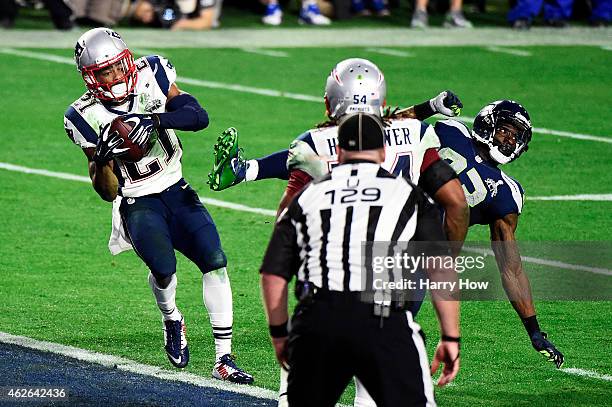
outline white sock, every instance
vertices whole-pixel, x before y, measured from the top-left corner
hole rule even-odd
[[[203,297],[204,303],[208,311],[215,341],[216,357],[217,361],[222,356],[231,352],[232,329],[233,319],[233,305],[231,288],[228,275],[225,268],[221,268],[207,273],[203,275]]]
[[[288,407],[287,386],[288,388],[288,371],[287,371],[281,367],[280,371],[280,375],[279,394],[278,407]]]
[[[315,5],[317,4],[316,0],[302,0],[302,8],[306,8],[310,5]]]
[[[169,320],[180,320],[182,317],[176,305],[175,299],[176,295],[177,279],[175,274],[173,274],[169,285],[163,289],[158,286],[155,277],[149,272],[148,281],[158,306],[162,314],[164,321]]]
[[[247,165],[248,165],[245,176],[245,182],[256,180],[257,176],[258,176],[259,166],[258,161],[254,159],[247,161]]]

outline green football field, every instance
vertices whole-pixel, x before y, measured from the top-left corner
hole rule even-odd
[[[218,194],[209,190],[205,180],[212,163],[212,147],[218,134],[229,126],[237,127],[247,157],[258,157],[287,147],[293,138],[324,119],[323,88],[327,74],[337,61],[350,57],[368,57],[386,72],[389,104],[405,106],[425,100],[448,88],[458,93],[465,104],[463,115],[473,117],[484,103],[503,98],[513,98],[528,108],[535,128],[561,131],[563,136],[536,131],[528,153],[503,169],[522,184],[528,196],[516,236],[523,241],[612,241],[612,170],[612,128],[610,113],[612,51],[590,46],[512,47],[529,53],[528,57],[492,52],[481,47],[422,47],[405,50],[410,56],[384,55],[359,48],[318,48],[278,49],[285,57],[247,53],[237,49],[156,49],[154,43],[148,48],[170,58],[179,73],[178,86],[196,96],[210,114],[211,125],[201,133],[181,133],[184,176],[202,196],[256,208],[275,209],[284,188],[283,181],[272,180],[243,184]],[[74,66],[69,65],[70,49],[28,49],[28,54],[6,49],[0,55],[1,110],[0,163],[50,171],[49,176],[0,169],[2,220],[0,230],[0,299],[0,331],[78,347],[171,369],[163,351],[160,317],[146,281],[148,270],[132,251],[113,258],[106,247],[110,230],[111,205],[101,200],[88,183],[54,177],[55,172],[87,176],[86,158],[64,133],[61,119],[67,106],[84,92],[84,85]],[[537,302],[540,323],[566,357],[566,369],[557,370],[534,351],[517,316],[507,301],[463,303],[462,308],[462,370],[453,385],[435,392],[441,406],[540,405],[553,406],[608,405],[612,399],[612,302]],[[272,216],[213,206],[207,206],[217,224],[228,258],[234,296],[234,349],[241,367],[254,374],[257,386],[276,390],[278,370],[269,341],[258,286],[258,268],[273,226]],[[192,359],[186,371],[208,377],[213,366],[214,344],[202,298],[200,272],[179,254],[177,302],[186,319]],[[436,321],[429,303],[418,317],[428,337],[430,355],[437,339]],[[581,194],[607,195],[609,200],[538,200],[529,198]],[[472,227],[468,240],[488,240],[488,227]],[[341,401],[351,403],[352,391],[350,387]],[[266,95],[256,89],[281,91]],[[593,139],[578,139],[576,135],[597,136]]]

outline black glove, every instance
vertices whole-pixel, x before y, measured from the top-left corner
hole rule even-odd
[[[142,148],[146,148],[151,138],[151,136],[159,125],[159,118],[155,115],[132,114],[121,115],[121,119],[125,122],[133,123],[134,125],[128,136],[130,140]]]
[[[100,137],[98,139],[95,152],[92,159],[98,164],[103,165],[112,160],[116,156],[128,150],[127,148],[118,148],[123,144],[123,140],[116,131],[110,134],[109,135],[110,122],[102,128]]]

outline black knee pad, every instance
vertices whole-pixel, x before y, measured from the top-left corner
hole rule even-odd
[[[223,249],[219,249],[209,253],[207,253],[203,256],[202,263],[204,264],[198,264],[202,272],[205,273],[222,268],[227,266],[227,259]]]

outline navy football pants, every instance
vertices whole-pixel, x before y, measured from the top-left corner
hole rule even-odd
[[[169,277],[176,272],[176,260],[174,249],[178,250],[197,265],[203,274],[226,266],[227,260],[222,248],[216,227],[210,215],[199,199],[196,193],[182,178],[180,181],[160,193],[134,198],[123,198],[120,207],[121,216],[135,251],[143,260],[157,279]]]

